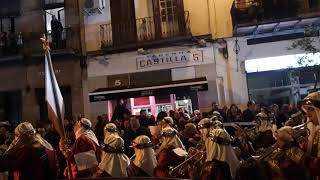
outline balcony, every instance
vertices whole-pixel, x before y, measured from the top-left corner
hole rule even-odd
[[[301,18],[306,17],[320,16],[320,3],[316,0],[305,0],[289,1],[291,0],[286,1],[284,0],[275,2],[270,0],[236,0],[232,8],[232,15],[234,24],[239,26],[256,24],[272,22],[279,21],[283,20],[283,21],[294,18],[301,17]]]
[[[53,9],[57,8],[64,7],[64,4],[65,6],[64,0],[42,0],[43,9]]]
[[[40,32],[29,32],[31,33],[19,34],[5,34],[1,35],[0,42],[0,62],[8,62],[8,61],[12,62],[16,60],[22,60],[24,56],[42,56],[43,51],[40,40],[43,34]],[[76,29],[64,28],[60,35],[53,35],[50,30],[47,33],[47,37],[49,41],[52,54],[59,54],[61,55],[72,52],[71,49],[78,49],[75,47],[73,47],[73,36],[75,33]],[[68,43],[67,41],[68,38]]]
[[[176,14],[170,15],[168,16],[148,17],[137,19],[134,21],[125,22],[121,22],[114,24],[111,23],[107,24],[100,25],[101,48],[109,50],[112,49],[133,48],[137,47],[164,43],[166,42],[178,40],[185,39],[190,36],[190,31],[189,27],[190,23],[189,16],[189,12],[185,12],[184,15]]]
[[[20,37],[18,34],[10,33],[8,34],[4,32],[2,32],[0,36],[0,62],[7,61],[17,60],[21,60],[22,58],[22,42]]]

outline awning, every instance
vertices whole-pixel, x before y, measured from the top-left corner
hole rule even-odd
[[[206,78],[195,78],[197,79],[192,79],[177,81],[172,81],[160,84],[157,84],[150,86],[133,87],[133,86],[129,87],[115,88],[104,88],[98,89],[93,92],[89,94],[90,98],[90,102],[95,102],[115,99],[126,98],[138,97],[149,96],[154,96],[162,94],[169,94],[186,93],[192,91],[203,91],[208,90],[208,82]]]

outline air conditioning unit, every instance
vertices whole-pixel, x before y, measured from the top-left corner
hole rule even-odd
[[[85,12],[89,15],[96,13],[102,13],[102,9],[104,9],[104,3],[105,5],[104,1],[106,0],[85,0],[84,3]]]

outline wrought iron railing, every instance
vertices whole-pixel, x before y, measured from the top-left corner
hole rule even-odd
[[[307,0],[291,1],[287,1],[289,3],[285,3],[286,1],[281,1],[259,0],[235,0],[234,5],[232,9],[232,13],[234,24],[241,24],[261,22],[270,21],[277,21],[283,19],[299,17],[304,16],[309,16],[320,15],[320,2],[316,0]]]
[[[101,48],[104,48],[133,43],[140,43],[147,42],[164,39],[168,39],[177,37],[186,36],[190,34],[189,26],[190,22],[189,17],[189,12],[185,12],[184,15],[176,14],[169,15],[171,18],[166,18],[169,16],[151,17],[140,18],[133,21],[120,22],[112,25],[112,23],[100,25]]]
[[[3,32],[1,32],[0,35],[0,58],[10,56],[19,54],[23,44],[22,45],[22,40],[20,35],[16,34],[11,33],[7,34]]]

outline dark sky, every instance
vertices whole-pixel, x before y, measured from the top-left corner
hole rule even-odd
[[[0,0],[0,16],[15,16],[19,15],[20,11],[20,0]]]

